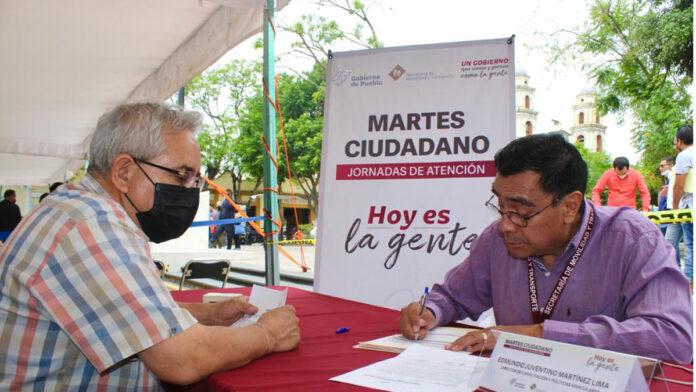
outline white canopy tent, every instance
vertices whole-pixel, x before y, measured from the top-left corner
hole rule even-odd
[[[100,115],[109,108],[124,102],[145,100],[164,101],[195,76],[212,64],[234,46],[262,29],[265,0],[76,0],[54,1],[28,0],[0,0],[0,185],[45,185],[69,177],[84,165],[91,135]],[[276,0],[276,9],[282,9],[291,0]]]

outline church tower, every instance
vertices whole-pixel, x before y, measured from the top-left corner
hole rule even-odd
[[[580,142],[589,150],[595,152],[602,152],[605,141],[606,133],[606,126],[601,124],[601,119],[598,113],[596,101],[597,96],[592,88],[585,88],[576,96],[577,100],[576,104],[572,106],[573,112],[573,124],[570,128],[571,134],[571,142],[576,143]]]
[[[535,132],[537,124],[537,118],[538,112],[533,109],[533,96],[535,89],[529,85],[529,76],[522,67],[516,66],[516,72],[515,76],[516,84],[516,137],[521,137],[531,135]]]

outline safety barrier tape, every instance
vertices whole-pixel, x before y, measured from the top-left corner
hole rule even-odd
[[[316,239],[308,239],[304,240],[287,240],[272,242],[266,242],[266,244],[314,244],[316,243]]]
[[[653,223],[657,224],[678,223],[682,223],[693,222],[692,213],[693,209],[681,209],[679,210],[675,210],[653,211],[643,212]]]

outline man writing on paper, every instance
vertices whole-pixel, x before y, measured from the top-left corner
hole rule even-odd
[[[600,207],[584,199],[587,182],[587,167],[577,150],[560,136],[539,134],[515,140],[495,155],[497,175],[492,185],[492,195],[485,205],[500,215],[500,219],[485,229],[474,243],[467,259],[446,274],[444,283],[434,286],[426,302],[424,313],[419,316],[420,306],[416,301],[402,309],[399,324],[401,333],[408,338],[423,337],[433,327],[469,317],[477,319],[481,313],[493,307],[499,330],[689,364],[692,357],[692,324],[691,295],[687,281],[674,262],[674,249],[664,238],[656,226],[634,209]],[[493,348],[495,343],[489,328],[469,333],[448,345],[447,349],[475,351]]]
[[[183,384],[191,383],[216,371],[238,367],[268,353],[293,349],[299,343],[299,330],[293,308],[288,306],[264,313],[256,324],[242,328],[227,327],[246,313],[253,314],[258,310],[243,298],[212,304],[176,304],[161,281],[150,256],[148,241],[161,242],[180,236],[190,225],[196,212],[203,179],[200,175],[200,152],[194,133],[200,122],[200,115],[153,103],[121,105],[100,118],[90,146],[90,166],[81,183],[63,185],[26,217],[3,247],[0,259],[0,390],[102,390],[158,390],[162,381]]]

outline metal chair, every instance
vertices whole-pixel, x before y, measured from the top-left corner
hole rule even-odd
[[[224,288],[227,281],[227,277],[230,267],[230,260],[224,259],[196,259],[188,261],[182,269],[182,276],[180,281],[179,290],[182,290],[184,283],[187,279],[197,279],[204,278],[222,280],[221,288]]]
[[[166,270],[166,266],[164,262],[160,260],[156,260],[155,258],[154,262],[159,272],[161,280],[162,279],[164,279],[164,275]]]

